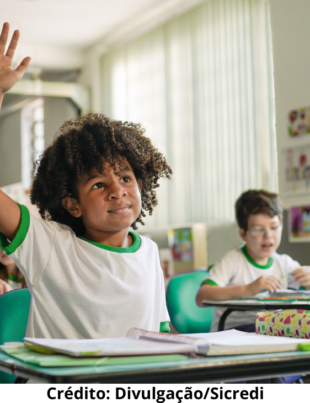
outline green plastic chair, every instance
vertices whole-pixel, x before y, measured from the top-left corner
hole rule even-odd
[[[30,295],[29,290],[25,288],[8,292],[4,294],[0,295],[0,346],[6,342],[23,342],[23,338],[25,337],[27,323],[30,305]],[[0,371],[0,384],[7,383],[13,383],[16,377],[12,375]]]
[[[178,275],[171,279],[169,283],[166,296],[167,300],[167,305],[171,321],[176,330],[181,333],[205,333],[210,331],[213,315],[213,308],[201,308],[197,306],[195,299],[198,290],[202,282],[210,274],[206,271],[196,271],[194,272]]]

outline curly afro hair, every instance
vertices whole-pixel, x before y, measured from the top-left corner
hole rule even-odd
[[[147,212],[151,215],[157,203],[155,188],[159,187],[158,180],[162,177],[170,179],[172,172],[164,157],[152,144],[149,138],[144,136],[144,129],[138,124],[113,120],[101,114],[90,113],[84,116],[67,121],[60,127],[58,135],[51,146],[47,148],[42,156],[35,164],[34,170],[35,174],[30,195],[31,203],[36,205],[42,218],[46,220],[51,220],[70,226],[78,237],[86,233],[82,218],[74,218],[62,205],[62,199],[67,196],[78,199],[77,184],[81,175],[88,174],[95,168],[99,173],[103,172],[105,163],[109,163],[115,174],[120,175],[118,168],[122,157],[126,158],[132,168],[137,179],[142,179],[142,189],[141,193],[142,207],[140,215],[132,225],[133,229],[137,229],[136,225],[137,221],[144,225],[141,217],[145,217]]]

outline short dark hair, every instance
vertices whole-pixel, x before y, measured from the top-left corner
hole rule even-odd
[[[46,220],[51,219],[59,223],[69,225],[77,236],[84,234],[85,228],[81,218],[74,218],[62,205],[62,199],[67,196],[78,198],[77,186],[79,178],[84,174],[89,174],[94,167],[99,173],[103,172],[105,163],[109,163],[116,174],[122,157],[125,157],[132,168],[136,178],[142,181],[141,197],[142,201],[142,209],[140,215],[131,226],[136,229],[137,221],[144,225],[142,219],[147,212],[151,215],[157,203],[156,190],[159,186],[158,182],[160,178],[170,178],[172,171],[165,158],[152,144],[149,138],[144,136],[144,129],[138,124],[113,120],[101,114],[91,113],[84,116],[65,122],[59,130],[58,136],[36,164],[37,170],[35,174],[30,196],[32,204],[36,205],[42,218]]]
[[[235,204],[235,210],[237,223],[240,229],[248,230],[248,220],[250,215],[260,214],[264,214],[270,217],[279,216],[280,220],[282,220],[283,214],[283,209],[278,194],[269,192],[265,190],[249,190],[241,194],[241,195],[237,200]]]

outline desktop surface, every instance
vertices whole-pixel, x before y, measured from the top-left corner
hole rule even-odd
[[[184,361],[126,365],[82,367],[45,368],[32,364],[28,364],[13,358],[0,350],[0,370],[10,373],[22,378],[35,380],[48,383],[150,383],[163,383],[224,382],[278,377],[286,375],[305,374],[310,374],[310,352],[291,352],[213,357],[191,358],[185,357]]]

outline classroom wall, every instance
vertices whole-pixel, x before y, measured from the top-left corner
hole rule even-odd
[[[9,185],[14,183],[21,182],[22,177],[21,168],[21,112],[20,110],[4,116],[0,118],[0,187]]]
[[[281,245],[279,249],[279,253],[286,253],[293,257],[302,264],[310,264],[310,243],[288,243],[288,229],[287,208],[293,205],[310,204],[310,192],[303,194],[297,196],[293,194],[289,196],[284,194],[284,180],[285,160],[283,150],[297,141],[302,142],[308,141],[310,145],[310,135],[309,140],[301,138],[294,139],[290,139],[287,132],[287,116],[289,111],[295,108],[310,107],[310,93],[309,89],[310,75],[310,53],[307,46],[310,30],[309,18],[310,12],[310,0],[269,0],[270,6],[273,49],[274,74],[275,96],[276,126],[278,156],[279,188],[281,198],[285,207],[283,236]]]
[[[287,254],[297,261],[302,265],[306,265],[310,266],[310,243],[292,243],[288,241],[288,214],[287,209],[284,213],[284,221],[282,237],[281,243],[278,249],[278,253],[283,253]]]
[[[276,127],[279,169],[279,184],[280,194],[283,193],[285,161],[281,154],[283,147],[293,144],[300,141],[305,141],[301,138],[295,139],[290,139],[287,132],[287,126],[288,122],[287,117],[289,111],[295,108],[310,107],[310,94],[309,89],[310,73],[310,54],[307,46],[310,35],[310,26],[309,22],[310,8],[310,0],[269,0],[270,4],[271,22],[273,49],[274,77],[275,95]],[[310,199],[310,194],[296,197],[287,197],[281,195],[285,207],[294,204],[309,203]]]
[[[70,100],[65,98],[60,98],[44,97],[44,121],[45,143],[45,147],[49,146],[52,143],[56,133],[64,121],[74,118],[78,116],[78,110]]]
[[[242,242],[238,234],[238,228],[236,223],[222,223],[224,224],[213,225],[207,225],[207,241],[206,245],[208,265],[215,263],[219,260],[228,252],[234,248],[238,247]],[[158,245],[158,248],[168,248],[168,237],[167,239],[168,228],[160,228],[147,231],[147,229],[141,231],[137,230],[143,235],[145,234],[148,236]]]

